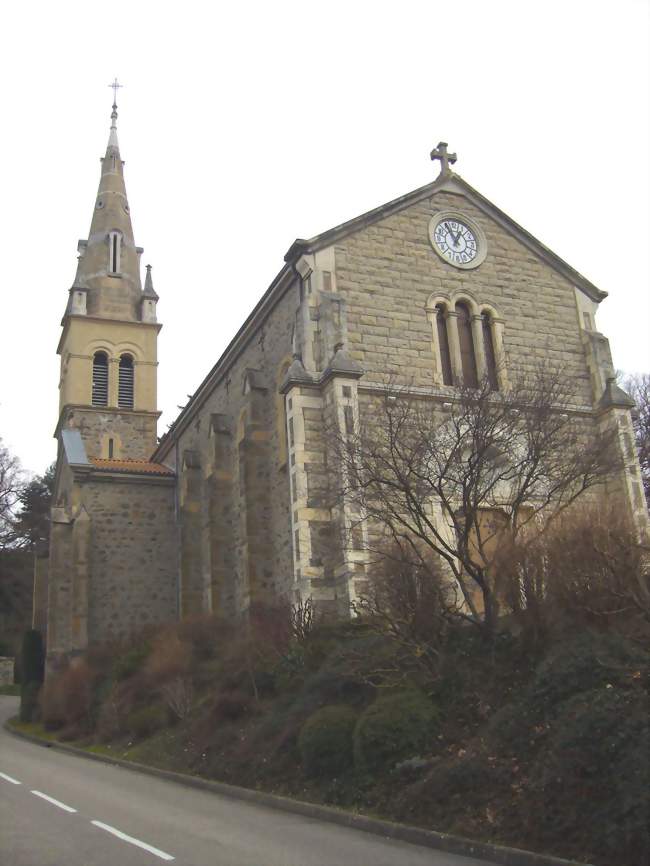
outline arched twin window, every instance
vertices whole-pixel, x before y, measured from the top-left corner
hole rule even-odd
[[[108,406],[109,388],[109,360],[106,352],[98,351],[93,355],[92,374],[92,406],[103,407]],[[128,354],[124,354],[120,357],[118,371],[118,408],[134,409],[134,364],[133,357]]]
[[[486,379],[491,389],[498,390],[502,385],[503,377],[499,375],[499,370],[503,371],[503,362],[496,321],[491,311],[473,312],[468,302],[460,300],[452,306],[442,300],[429,307],[437,360],[439,384],[450,385],[461,383],[472,388],[477,388],[481,380]]]

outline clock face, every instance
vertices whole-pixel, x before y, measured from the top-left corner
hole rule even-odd
[[[430,218],[428,230],[430,242],[435,252],[447,263],[458,269],[473,269],[479,267],[485,259],[487,254],[487,238],[481,226],[472,219],[455,210],[445,211],[441,210],[434,213]]]
[[[463,267],[472,266],[475,262],[479,253],[479,243],[476,232],[465,222],[454,217],[445,217],[438,220],[433,228],[432,239],[434,246],[441,256],[455,266]]]

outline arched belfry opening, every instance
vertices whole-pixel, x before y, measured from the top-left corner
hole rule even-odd
[[[120,358],[119,364],[118,387],[118,408],[134,409],[134,362],[132,356],[128,354],[123,354]]]
[[[95,353],[93,357],[92,378],[92,406],[104,407],[108,405],[108,358],[106,352],[100,351]]]

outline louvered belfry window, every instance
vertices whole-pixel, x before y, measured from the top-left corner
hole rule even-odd
[[[465,385],[471,388],[478,388],[478,378],[470,315],[468,307],[462,303],[457,303],[455,308],[457,315],[458,331],[463,379]]]
[[[92,406],[107,406],[108,402],[108,359],[106,353],[102,352],[96,352],[93,358],[92,385]]]
[[[118,408],[134,409],[134,369],[132,356],[127,355],[120,356],[119,368],[118,391]]]

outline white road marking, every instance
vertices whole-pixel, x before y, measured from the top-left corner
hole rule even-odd
[[[15,785],[19,785],[22,783],[21,782],[4,773],[0,772],[0,778],[2,778],[11,783]]]
[[[47,795],[43,793],[36,790],[32,790],[31,793],[70,813],[76,813],[77,810]]]
[[[173,861],[175,858],[165,852],[126,834],[108,825],[96,820],[91,820],[92,824],[108,832],[125,841],[135,845],[151,853],[166,861]]]

